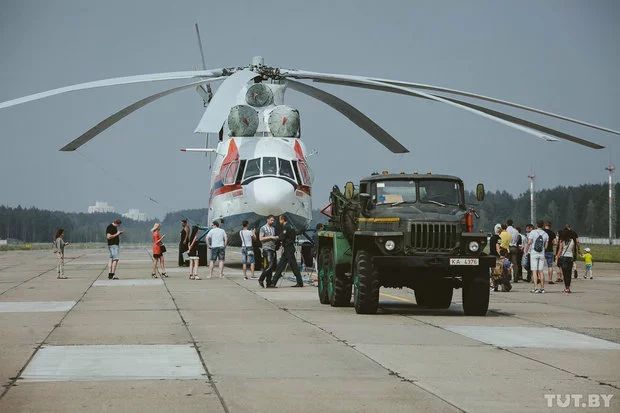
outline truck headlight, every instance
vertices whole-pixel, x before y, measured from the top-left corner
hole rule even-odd
[[[389,240],[385,242],[385,249],[388,251],[390,251],[394,250],[395,246],[395,242],[393,240]]]
[[[475,241],[471,241],[470,243],[469,241],[468,247],[470,252],[478,252],[480,248],[480,246],[479,242]]]

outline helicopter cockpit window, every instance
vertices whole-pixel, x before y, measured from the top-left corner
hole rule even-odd
[[[400,203],[413,203],[417,201],[416,190],[416,185],[415,181],[397,180],[399,181],[393,181],[377,182],[375,186],[375,193],[373,197],[377,205]]]
[[[278,158],[279,170],[279,175],[282,176],[295,180],[295,176],[292,168],[291,163],[289,160]]]
[[[264,157],[263,160],[263,174],[266,175],[276,175],[277,173],[277,165],[276,158],[274,157]]]
[[[460,205],[464,203],[461,197],[461,192],[460,183],[453,181],[430,180],[426,181],[422,181],[419,183],[420,197],[421,202],[449,205]]]
[[[240,162],[236,161],[230,164],[226,169],[223,178],[223,184],[226,185],[230,185],[234,184],[236,179],[238,167],[239,167],[239,163]]]
[[[260,175],[261,171],[260,164],[261,159],[259,158],[254,158],[256,159],[251,159],[247,161],[246,166],[244,178],[245,179],[259,175]]]

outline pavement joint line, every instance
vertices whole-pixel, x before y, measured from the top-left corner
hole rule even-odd
[[[439,399],[463,413],[467,413],[468,412],[446,399],[421,386],[417,382],[417,380],[409,379],[397,372],[385,366],[361,351],[351,344],[346,340],[340,338],[335,334],[300,316],[294,313],[286,307],[283,307],[271,301],[266,297],[260,295],[255,291],[248,288],[244,285],[233,280],[230,280],[255,295],[256,295],[265,300],[278,309],[305,323],[310,325],[341,343],[345,346],[364,357],[388,372],[389,375],[398,378],[401,382],[406,382]]]
[[[529,360],[563,372],[577,377],[584,378],[587,380],[600,385],[606,385],[613,388],[620,389],[620,386],[616,386],[612,384],[604,383],[587,377],[581,376],[575,373],[534,358],[523,354],[517,353],[509,349],[484,342],[475,338],[471,338],[487,346],[491,346]],[[406,315],[402,314],[400,315],[404,317],[413,319],[429,326],[435,327],[447,332],[458,334],[439,325],[433,324],[418,318],[419,316]],[[561,330],[570,331],[569,329],[556,327],[539,322],[526,319],[512,314],[511,316],[523,321],[530,322],[546,327],[557,328]],[[506,316],[506,314],[495,310],[488,310],[491,312]]]
[[[47,270],[20,283],[0,293],[0,296],[4,295],[7,292],[19,287],[24,284],[33,280],[56,269],[56,266],[52,268]],[[81,256],[73,258],[73,259],[77,259],[81,257]],[[14,265],[17,266],[19,265]]]
[[[223,409],[226,413],[230,413],[230,410],[229,410],[225,400],[218,388],[212,374],[211,374],[204,358],[196,340],[191,331],[178,305],[175,298],[169,288],[164,277],[164,286],[171,298],[178,314],[191,340],[192,345],[197,353],[200,360],[203,368],[207,375],[208,381],[210,385],[213,389],[217,396]]]
[[[340,338],[333,333],[302,317],[296,314],[292,313],[289,309],[280,307],[281,310],[284,311],[305,323],[309,324],[332,337],[350,349],[359,354],[388,372],[388,375],[398,378],[402,382],[406,382],[439,399],[453,407],[459,411],[464,413],[468,412],[452,402],[418,384],[418,380],[410,379],[391,369],[374,359],[357,348],[346,340]]]
[[[4,385],[5,389],[0,395],[0,399],[1,401],[11,388],[15,386],[15,384],[19,379],[34,357],[56,329],[62,325],[62,323],[72,310],[82,301],[84,297],[93,285],[96,280],[103,274],[107,267],[107,264],[91,283],[91,284],[83,293],[80,297],[71,308],[66,312],[58,323],[56,323],[47,335],[36,347],[28,359],[19,371],[15,377],[8,379],[10,380],[8,384]]]

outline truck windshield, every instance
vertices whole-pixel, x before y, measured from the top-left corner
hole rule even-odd
[[[377,182],[375,188],[376,193],[374,195],[374,199],[377,205],[388,204],[401,203],[405,202],[412,203],[416,202],[417,197],[416,194],[416,181],[398,180],[396,181],[391,181]]]
[[[460,205],[464,203],[461,197],[461,190],[459,182],[439,180],[426,180],[422,181],[419,181],[419,192],[420,202],[432,203],[440,205]]]

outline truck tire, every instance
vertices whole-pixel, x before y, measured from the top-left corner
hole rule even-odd
[[[486,316],[489,304],[490,290],[488,280],[484,278],[482,279],[475,279],[467,280],[464,284],[462,293],[464,314],[471,316]]]
[[[425,297],[426,301],[426,305],[430,308],[437,309],[446,309],[450,307],[453,295],[453,287],[449,285],[433,285],[429,290],[425,291],[427,297]]]
[[[380,287],[379,280],[379,273],[374,267],[371,260],[372,258],[370,254],[363,250],[359,250],[356,255],[354,267],[354,304],[356,313],[361,314],[373,314],[377,312],[379,300],[379,291]]]
[[[351,301],[352,284],[350,279],[346,277],[345,270],[346,266],[338,265],[334,269],[334,274],[330,281],[329,292],[329,301],[331,306],[338,307],[348,306]]]
[[[318,278],[318,290],[319,300],[321,304],[329,304],[330,302],[328,291],[329,274],[332,269],[333,271],[333,261],[332,250],[329,248],[323,248],[319,257],[318,270],[319,271]]]

